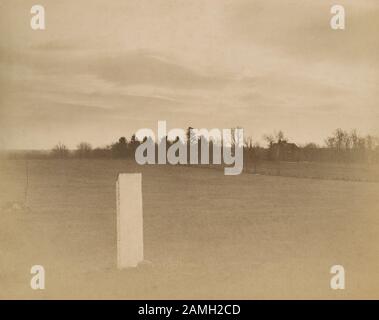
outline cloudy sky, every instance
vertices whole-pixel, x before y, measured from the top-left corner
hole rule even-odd
[[[330,28],[330,9],[334,1],[324,0],[126,0],[38,0],[0,0],[0,148],[36,149],[49,148],[60,141],[72,148],[81,141],[87,141],[96,146],[107,145],[122,136],[129,136],[140,128],[156,128],[158,120],[167,120],[169,128],[180,127],[230,128],[238,125],[245,129],[245,133],[260,141],[262,134],[282,129],[290,139],[300,143],[311,141],[321,143],[326,136],[337,127],[348,129],[356,128],[363,134],[371,133],[379,136],[379,57],[379,2],[375,0],[338,0],[346,9],[346,31],[335,31]],[[46,31],[33,31],[30,26],[31,6],[38,3],[44,5],[46,12]]]

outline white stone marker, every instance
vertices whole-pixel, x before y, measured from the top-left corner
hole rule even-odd
[[[139,172],[135,174],[119,174],[116,184],[117,194],[117,265],[119,269],[130,267],[136,267],[139,263],[143,261],[143,221],[142,198],[142,176]]]

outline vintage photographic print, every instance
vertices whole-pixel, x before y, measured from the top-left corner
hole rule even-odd
[[[265,300],[314,300],[379,299],[379,1],[372,0],[0,0],[0,300],[30,299],[170,300],[182,299]],[[176,310],[142,305],[138,314],[172,316]],[[180,311],[184,314],[207,314],[215,312],[210,305],[193,305]],[[238,315],[240,308],[237,303],[220,308],[222,313]]]

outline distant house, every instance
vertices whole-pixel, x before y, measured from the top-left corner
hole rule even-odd
[[[294,143],[289,143],[285,140],[279,140],[278,142],[274,143],[271,144],[269,148],[270,158],[274,160],[287,161],[298,161],[299,159],[299,147]]]

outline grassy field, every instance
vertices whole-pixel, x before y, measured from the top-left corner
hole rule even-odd
[[[286,162],[262,161],[255,164],[249,164],[246,170],[247,172],[268,175],[276,175],[290,177],[315,179],[338,180],[351,181],[374,182],[379,182],[379,164],[356,164],[338,163],[316,162]]]
[[[24,201],[26,181],[25,160],[5,160],[0,162],[0,298],[224,298],[254,299],[259,298],[379,298],[379,183],[373,182],[315,179],[310,172],[308,178],[245,174],[238,176],[224,176],[222,170],[189,167],[159,166],[137,166],[128,161],[108,160],[31,160],[28,164],[29,176],[26,209],[17,206]],[[135,269],[120,271],[116,269],[116,207],[115,182],[118,172],[143,172],[144,239],[146,263]],[[36,264],[42,264],[46,270],[46,291],[33,291],[30,287],[30,267]],[[344,265],[346,272],[346,290],[330,290],[330,267],[336,264]]]

